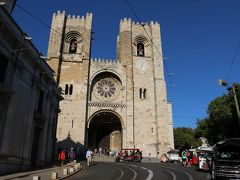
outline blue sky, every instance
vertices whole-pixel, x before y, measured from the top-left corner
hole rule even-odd
[[[240,66],[240,52],[236,52],[240,44],[240,0],[234,0],[147,0],[128,0],[139,18],[142,22],[157,21],[161,24],[161,30],[163,50],[163,57],[170,57],[165,62],[165,78],[167,83],[168,93],[168,100],[172,101],[173,105],[173,113],[174,127],[196,127],[196,119],[206,117],[207,106],[210,101],[226,92],[226,88],[219,87],[217,83],[218,79],[226,79],[230,82],[240,82],[239,70]],[[58,10],[65,10],[66,14],[77,15],[84,15],[88,12],[93,13],[93,31],[95,31],[92,52],[92,57],[110,59],[115,59],[116,55],[116,38],[118,34],[120,20],[125,17],[130,18],[136,22],[137,20],[133,13],[124,0],[49,0],[34,1],[28,0],[18,0],[13,15],[16,21],[29,36],[33,37],[33,42],[43,55],[47,55],[47,48],[50,29],[18,7],[23,7],[46,24],[51,25],[52,14]],[[170,78],[168,72],[175,74]]]

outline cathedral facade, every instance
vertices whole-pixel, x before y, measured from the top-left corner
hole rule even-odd
[[[64,140],[69,139],[77,144],[81,144],[87,147],[94,148],[110,149],[118,151],[124,148],[140,148],[145,156],[149,154],[166,153],[169,149],[174,147],[172,117],[172,106],[167,100],[166,83],[164,77],[164,72],[160,31],[160,24],[152,22],[148,24],[135,23],[130,19],[123,18],[120,22],[120,30],[117,40],[117,56],[116,60],[99,59],[91,59],[92,14],[87,13],[86,16],[66,16],[64,11],[53,14],[48,51],[48,62],[54,71],[56,79],[62,89],[64,99],[60,103],[60,107],[61,111],[58,118],[57,137],[57,142],[64,142]]]

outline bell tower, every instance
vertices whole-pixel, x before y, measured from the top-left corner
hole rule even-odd
[[[71,138],[72,141],[84,144],[85,134],[85,121],[86,109],[88,76],[90,59],[91,42],[92,20],[92,14],[87,13],[86,16],[66,16],[65,11],[61,12],[59,11],[53,14],[52,21],[48,50],[48,63],[55,72],[55,77],[63,91],[64,100],[60,104],[61,111],[58,120],[57,135],[58,142]]]
[[[127,128],[127,139],[129,146],[134,146],[140,148],[147,149],[151,153],[156,152],[163,153],[174,147],[173,140],[171,105],[167,100],[166,83],[164,77],[164,72],[161,41],[160,30],[160,24],[152,22],[148,24],[136,23],[131,20],[126,18],[120,21],[120,33],[118,38],[117,53],[118,58],[126,68],[126,87],[127,95],[126,93],[127,115],[126,120],[128,125]]]

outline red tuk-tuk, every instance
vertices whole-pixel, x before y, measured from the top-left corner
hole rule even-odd
[[[124,161],[131,162],[129,161],[134,162],[141,162],[142,156],[142,151],[141,153],[140,149],[136,148],[126,148],[128,149],[123,149],[120,151],[115,159],[116,162]]]

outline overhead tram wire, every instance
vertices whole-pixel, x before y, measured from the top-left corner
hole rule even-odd
[[[163,58],[161,53],[160,53],[158,48],[157,47],[148,33],[144,26],[146,24],[142,24],[144,25],[141,25],[146,33],[148,37],[151,41],[158,52],[161,57],[162,58]],[[136,17],[137,21],[141,22],[140,18],[139,18],[133,8],[127,0],[124,0],[134,15]]]
[[[233,65],[235,61],[240,50],[240,46],[239,44],[236,50],[230,63],[230,65],[228,73],[226,78],[227,82],[230,82],[230,77],[232,70]]]
[[[58,30],[53,29],[50,25],[43,21],[39,18],[30,12],[29,11],[18,4],[16,4],[16,6],[30,16],[39,22],[46,27],[55,32],[59,35],[62,36],[62,34],[57,31]],[[88,57],[90,57],[90,55],[81,48],[82,47],[76,46]]]
[[[163,60],[163,62],[165,62],[163,57],[161,53],[157,47],[148,33],[144,26],[146,24],[143,24],[141,25],[148,37],[149,38],[156,49],[158,53]],[[134,15],[136,17],[137,21],[139,21],[141,24],[141,21],[137,14],[131,5],[128,1],[129,0],[124,0],[127,5]],[[168,74],[173,74],[171,73],[170,73],[169,69],[166,63],[165,64],[164,66],[167,72],[169,79],[170,85],[172,82],[172,80],[170,75]],[[174,86],[170,86],[170,88],[172,87]]]

